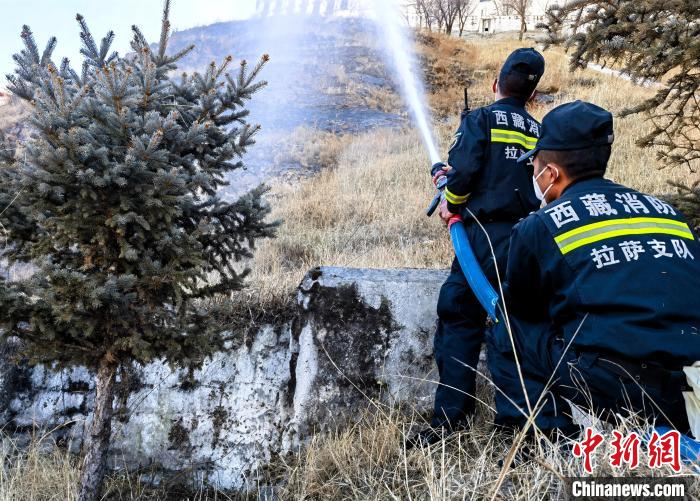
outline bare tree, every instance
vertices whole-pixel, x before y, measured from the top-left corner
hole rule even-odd
[[[461,4],[463,0],[436,0],[435,4],[435,8],[437,15],[439,24],[443,25],[446,34],[451,36],[453,27],[458,15],[459,4]]]
[[[457,19],[459,31],[459,36],[462,36],[468,19],[473,13],[477,5],[471,0],[458,0],[457,13]]]
[[[431,5],[432,3],[432,13],[434,21],[437,25],[437,31],[442,33],[444,25],[444,17],[440,14],[439,5],[440,0],[432,0]]]
[[[410,15],[411,17],[410,11],[413,10],[415,14],[418,21],[418,27],[421,28],[423,27],[423,22],[417,2],[411,2],[405,4],[405,9],[402,9],[403,15],[406,21],[410,23]]]
[[[527,31],[527,27],[526,18],[532,5],[532,0],[500,0],[500,8],[505,12],[514,11],[520,18],[520,25],[519,40],[523,40],[523,36]]]
[[[425,26],[431,32],[435,21],[435,10],[434,8],[435,0],[416,0],[414,6],[420,22],[421,26]]]
[[[434,26],[440,31],[444,31],[447,35],[451,35],[457,23],[460,36],[462,35],[469,15],[473,12],[472,4],[474,0],[417,0],[413,5],[419,18],[420,23],[432,31]]]

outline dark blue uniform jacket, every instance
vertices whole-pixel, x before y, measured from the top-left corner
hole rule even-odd
[[[687,364],[700,360],[700,244],[680,212],[665,202],[601,178],[592,178],[569,185],[561,198],[523,220],[513,230],[507,267],[505,296],[510,313],[531,322],[551,322],[554,336],[564,338],[567,343],[574,337],[573,346],[577,349],[660,363],[677,370],[679,362]]]
[[[470,112],[462,121],[448,156],[448,162],[451,167],[445,192],[449,210],[468,219],[468,214],[463,210],[465,205],[483,222],[496,221],[515,222],[539,207],[532,185],[532,165],[517,164],[517,157],[534,148],[540,132],[540,124],[526,112],[523,101],[509,97]]]

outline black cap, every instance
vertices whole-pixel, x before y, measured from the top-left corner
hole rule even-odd
[[[533,82],[533,91],[545,71],[545,61],[543,57],[539,52],[532,48],[519,48],[512,52],[505,61],[502,67],[499,78],[502,78],[507,75],[517,73],[526,77],[526,79]]]
[[[594,104],[578,100],[573,102],[563,104],[553,109],[544,117],[541,127],[541,133],[535,148],[518,158],[519,163],[533,156],[540,150],[551,150],[562,151],[583,149],[600,145],[612,144],[614,139],[613,128],[613,117],[610,112]]]

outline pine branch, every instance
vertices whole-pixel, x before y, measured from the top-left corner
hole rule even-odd
[[[140,29],[136,25],[132,25],[133,39],[132,37],[131,46],[136,53],[140,53],[143,48],[148,47],[148,43]]]
[[[114,40],[115,36],[114,31],[109,31],[106,36],[102,39],[100,47],[99,55],[99,59],[103,62],[103,66],[108,64],[113,61],[117,57],[117,53],[113,52],[108,58],[107,55]]]
[[[57,40],[56,37],[51,37],[49,40],[40,60],[39,65],[42,66],[46,66],[51,63],[51,57],[54,50],[57,44]]]
[[[28,56],[29,62],[36,65],[40,65],[40,60],[38,48],[32,33],[30,29],[27,25],[23,25],[23,30],[21,36],[23,40],[26,50]]]
[[[167,47],[169,39],[170,29],[170,23],[169,18],[170,12],[170,8],[171,0],[165,0],[164,4],[162,20],[161,27],[161,33],[159,43],[159,49],[158,56],[159,60],[164,60]]]
[[[193,44],[192,44],[178,52],[174,55],[166,59],[168,63],[172,63],[177,61],[181,59],[195,49],[195,45]]]
[[[99,52],[94,39],[83,16],[77,13],[76,18],[81,28],[80,35],[83,45],[79,52],[84,55],[88,63],[97,68],[103,67]]]
[[[700,46],[696,43],[700,36],[700,2],[669,2],[664,0],[620,1],[574,0],[561,5],[553,5],[547,12],[548,21],[544,26],[548,34],[548,44],[562,44],[571,54],[570,69],[584,68],[589,62],[618,66],[636,82],[667,82],[659,87],[654,97],[621,112],[623,116],[643,112],[654,125],[654,131],[638,140],[638,144],[647,147],[660,147],[659,157],[673,164],[693,169],[700,167],[700,142],[692,140],[700,129],[700,108],[697,103],[700,92],[700,76],[696,70],[700,65]]]

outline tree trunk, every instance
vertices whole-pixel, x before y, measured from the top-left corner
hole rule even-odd
[[[521,19],[521,23],[519,37],[519,41],[522,41],[524,33],[527,31],[527,27],[524,16],[522,16]]]
[[[106,464],[106,456],[110,441],[115,377],[117,362],[113,355],[108,352],[100,361],[96,382],[96,388],[91,427],[83,445],[83,458],[81,468],[78,501],[96,501],[100,499]]]

